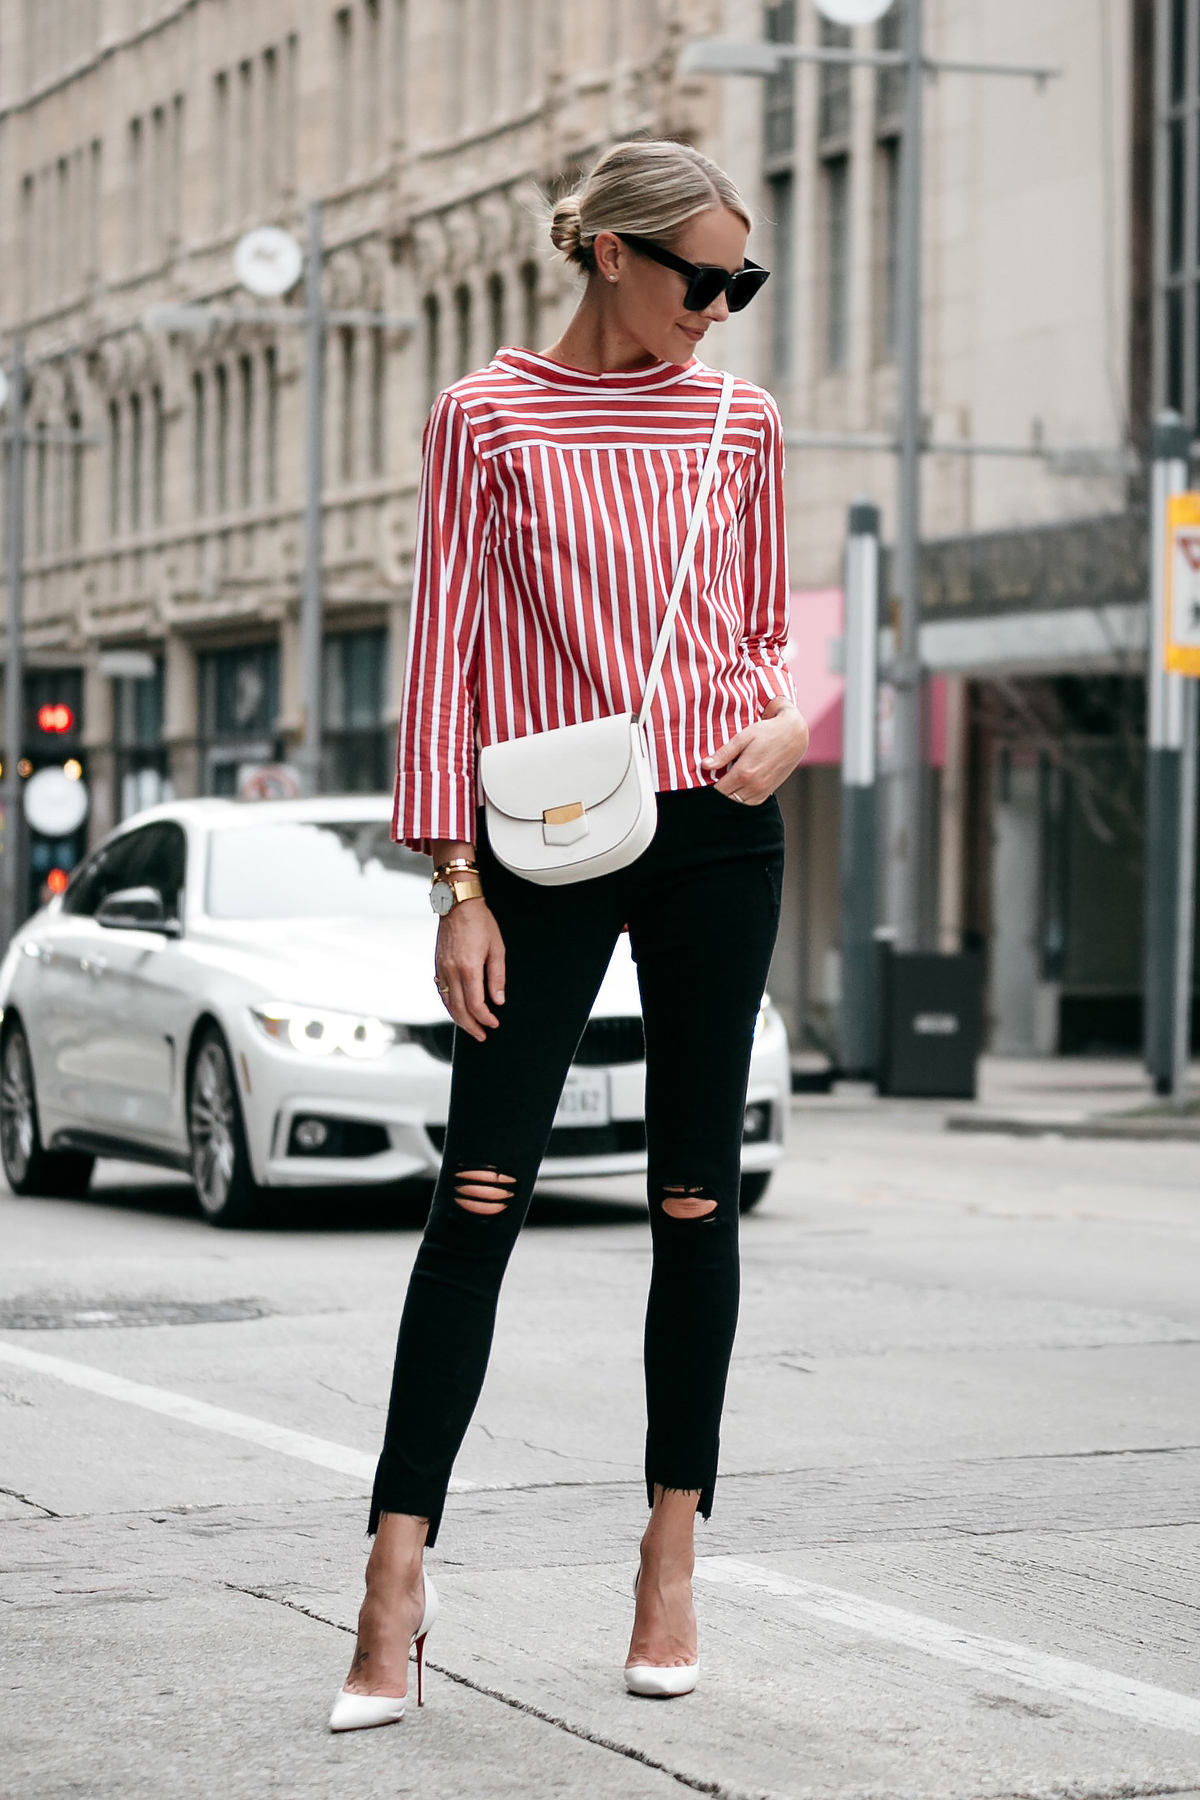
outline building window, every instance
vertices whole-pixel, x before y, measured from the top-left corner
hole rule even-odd
[[[68,542],[71,548],[79,548],[83,540],[83,508],[84,446],[78,443],[72,443],[67,450],[69,472],[68,523]],[[73,410],[68,416],[68,428],[73,434],[83,432],[82,414]]]
[[[822,178],[824,193],[826,260],[826,303],[825,336],[826,366],[831,371],[840,371],[846,366],[849,332],[849,155],[843,154],[823,159]]]
[[[781,381],[789,377],[793,368],[794,312],[793,295],[794,231],[794,179],[791,171],[773,175],[768,182],[773,241],[771,295],[771,365],[774,378]]]
[[[274,346],[269,346],[264,353],[265,429],[264,485],[266,499],[271,502],[276,501],[278,490],[278,377],[277,354]]]
[[[818,136],[823,145],[834,142],[840,148],[850,136],[851,66],[847,64],[827,63],[819,65],[818,90]],[[819,41],[822,47],[832,49],[850,49],[852,40],[850,28],[834,24],[821,18]]]
[[[352,156],[353,67],[352,12],[347,6],[334,15],[334,84],[333,155],[335,179],[344,180],[350,172]]]
[[[467,79],[470,58],[466,52],[467,39],[464,0],[443,0],[439,9],[443,39],[443,66],[445,73],[445,104],[444,117],[446,133],[453,138],[461,134],[467,122]],[[529,4],[529,0],[520,0],[517,10],[521,11]]]
[[[228,372],[224,364],[217,364],[214,373],[215,397],[215,503],[217,512],[223,514],[228,510],[229,500],[228,474],[229,414]]]
[[[380,90],[382,75],[380,64],[380,0],[363,0],[363,27],[364,35],[363,58],[363,115],[365,148],[372,167],[380,154]]]
[[[195,371],[192,378],[192,482],[194,511],[199,516],[203,516],[207,507],[206,453],[207,449],[207,397],[205,374],[201,371]]]
[[[161,657],[152,658],[152,672],[144,677],[120,677],[113,680],[113,738],[118,816],[123,820],[148,807],[174,798],[172,786],[167,776],[167,759],[163,736],[164,700],[164,665]]]
[[[143,409],[141,395],[136,393],[131,396],[129,406],[130,439],[129,460],[129,517],[130,529],[136,533],[142,527],[143,475]]]
[[[239,221],[244,221],[253,213],[256,202],[256,186],[257,164],[255,153],[253,126],[253,64],[249,59],[238,64],[236,92],[237,112],[235,136],[236,211]]]
[[[790,156],[794,147],[795,93],[795,65],[789,61],[779,73],[768,77],[764,85],[763,112],[764,155],[769,171],[773,158]],[[769,42],[792,43],[795,36],[795,0],[775,0],[764,9],[764,35]]]
[[[339,475],[343,483],[352,482],[355,473],[356,353],[356,333],[353,327],[342,327],[340,334],[341,394],[339,450]]]
[[[115,400],[109,402],[108,415],[109,438],[108,449],[108,507],[110,536],[119,537],[121,526],[122,455],[121,409],[119,401]]]
[[[163,390],[157,385],[153,388],[151,397],[152,417],[152,473],[151,498],[153,523],[157,526],[163,525],[165,515],[165,487],[166,423]]]
[[[407,90],[408,46],[408,13],[407,0],[393,0],[392,9],[391,101],[391,128],[393,138],[398,142],[403,140],[405,133]]]
[[[212,221],[214,229],[221,229],[228,220],[229,116],[229,80],[227,71],[221,71],[214,76],[213,93],[213,131],[211,147],[212,193]]]
[[[262,116],[261,153],[263,192],[269,204],[276,199],[280,189],[279,164],[279,79],[278,56],[275,47],[269,47],[262,54]]]
[[[142,256],[143,184],[143,127],[141,118],[134,118],[129,125],[129,177],[127,202],[128,260],[131,269],[136,270],[140,265]]]
[[[455,289],[454,300],[455,324],[455,376],[460,379],[470,372],[472,365],[471,339],[472,335],[472,297],[470,288],[464,284]]]
[[[239,502],[244,509],[250,507],[253,500],[253,450],[254,402],[253,364],[250,355],[243,355],[239,360]]]
[[[490,355],[494,355],[504,342],[505,318],[505,290],[503,276],[498,273],[494,273],[488,278],[487,289]]]
[[[440,306],[437,296],[430,294],[424,302],[425,328],[426,409],[432,409],[440,390],[441,347],[440,316]]]
[[[381,476],[385,473],[386,463],[387,354],[387,346],[384,330],[375,327],[370,334],[371,362],[369,396],[369,462],[371,475]]]
[[[899,208],[901,141],[896,135],[878,140],[876,152],[874,200],[874,251],[875,271],[872,289],[875,312],[874,324],[875,356],[877,361],[892,361],[896,354],[898,330]]]
[[[324,738],[329,781],[334,792],[384,792],[391,785],[394,731],[385,725],[387,633],[383,628],[334,634],[325,638],[324,697]]]
[[[906,76],[903,67],[877,69],[875,98],[876,128],[880,135],[890,135],[898,131],[902,125]],[[905,20],[905,0],[892,0],[892,4],[876,27],[876,48],[885,51],[897,51],[903,48]]]
[[[34,554],[40,556],[45,554],[47,547],[48,477],[48,441],[41,433],[45,426],[34,425],[38,434],[35,445],[33,494]]]
[[[235,795],[239,790],[245,765],[278,760],[280,747],[278,741],[279,644],[273,642],[202,653],[198,660],[202,762],[201,781],[205,794]]]
[[[541,334],[540,313],[539,272],[537,263],[527,262],[521,268],[520,275],[522,306],[522,332],[521,343],[528,349],[537,349]]]

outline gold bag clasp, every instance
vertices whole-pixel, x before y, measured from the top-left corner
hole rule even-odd
[[[545,809],[542,816],[544,825],[556,825],[567,824],[583,817],[585,812],[583,801],[577,801],[566,805]]]

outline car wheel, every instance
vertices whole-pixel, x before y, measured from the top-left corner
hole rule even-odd
[[[263,1191],[252,1177],[243,1121],[231,1059],[223,1035],[212,1025],[202,1032],[193,1056],[188,1085],[188,1122],[193,1180],[204,1216],[213,1225],[232,1229],[257,1223],[262,1213]]]
[[[744,1172],[741,1177],[739,1204],[740,1213],[745,1214],[756,1208],[766,1193],[771,1179],[771,1172]]]
[[[0,1071],[0,1154],[11,1190],[18,1195],[77,1199],[87,1193],[95,1158],[77,1152],[47,1152],[41,1143],[33,1070],[27,1038],[21,1024],[15,1020],[4,1033]]]

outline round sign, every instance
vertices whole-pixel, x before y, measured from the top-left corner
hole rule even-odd
[[[34,830],[48,837],[68,837],[82,824],[87,815],[89,804],[88,789],[82,780],[68,776],[61,767],[46,767],[30,776],[23,788],[23,802],[26,819]]]
[[[299,243],[289,232],[277,227],[266,226],[254,229],[243,235],[237,244],[234,253],[234,268],[239,282],[255,296],[277,298],[286,294],[298,281],[303,265],[303,254]]]
[[[9,381],[6,371],[0,366],[0,410],[3,410],[7,401],[9,389]]]
[[[889,9],[894,0],[815,0],[817,10],[830,22],[848,27],[866,25],[877,22]]]

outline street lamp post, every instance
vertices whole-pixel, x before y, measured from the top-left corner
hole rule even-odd
[[[75,447],[100,442],[96,434],[67,428],[26,427],[26,389],[28,369],[24,339],[19,334],[12,340],[8,372],[0,371],[0,407],[7,407],[7,424],[0,436],[7,445],[7,491],[6,642],[4,688],[5,710],[2,789],[4,810],[3,856],[0,860],[0,942],[5,948],[24,919],[27,833],[20,766],[24,747],[24,673],[25,449],[30,442],[48,443],[61,447]],[[56,361],[62,352],[51,352],[33,361]]]
[[[12,342],[8,379],[7,627],[4,693],[5,713],[3,766],[4,822],[2,917],[3,942],[6,947],[21,922],[20,882],[24,861],[21,851],[23,836],[22,799],[19,765],[23,749],[24,699],[23,630],[25,390],[25,343],[19,335]]]
[[[1029,77],[1040,85],[1061,72],[1049,67],[927,57],[923,42],[922,0],[905,0],[905,42],[901,50],[858,50],[836,46],[804,46],[777,42],[698,39],[685,46],[680,61],[680,72],[771,76],[792,61],[832,66],[860,65],[904,71],[904,98],[898,228],[898,307],[899,419],[895,438],[868,439],[856,434],[809,434],[808,448],[894,449],[897,456],[897,511],[893,578],[897,604],[895,656],[886,676],[895,691],[895,736],[890,768],[884,897],[898,949],[917,949],[920,937],[921,856],[923,844],[922,674],[919,647],[920,458],[931,446],[924,444],[921,413],[921,170],[923,79],[933,72]],[[889,0],[815,0],[820,11],[841,24],[863,24],[887,12]],[[1007,447],[960,445],[967,453],[1006,454]],[[806,434],[788,434],[788,442],[804,444]]]

